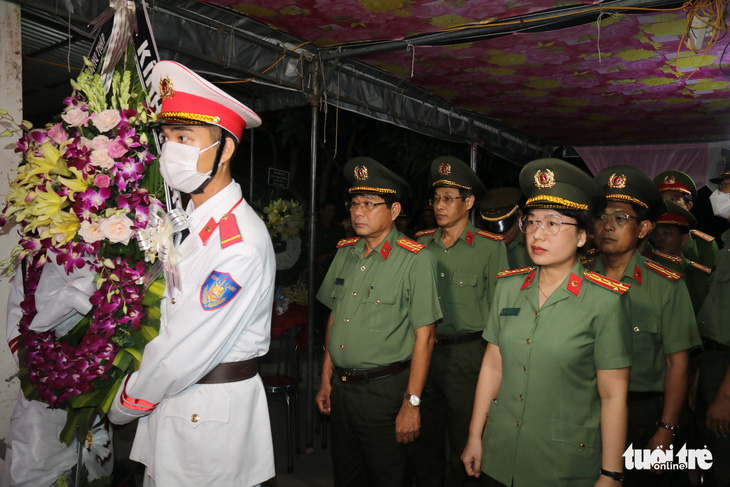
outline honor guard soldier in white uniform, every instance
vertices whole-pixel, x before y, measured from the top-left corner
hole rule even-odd
[[[267,402],[262,382],[257,373],[257,359],[268,352],[275,272],[274,251],[265,225],[243,198],[240,186],[232,180],[230,165],[244,128],[260,126],[260,118],[250,109],[183,66],[169,61],[160,61],[150,75],[163,103],[157,118],[164,139],[160,159],[160,170],[169,187],[190,194],[188,236],[175,250],[181,282],[181,290],[168,284],[163,302],[160,334],[146,346],[139,370],[126,378],[109,411],[109,419],[118,425],[140,418],[130,458],[146,465],[145,486],[250,486],[259,484],[274,476],[274,461]]]

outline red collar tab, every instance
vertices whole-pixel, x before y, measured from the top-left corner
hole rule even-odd
[[[391,246],[388,241],[385,241],[379,253],[382,256],[384,260],[387,260],[389,253],[391,249]]]
[[[638,284],[642,284],[643,272],[643,270],[637,265],[635,265],[633,276],[633,277],[636,281]]]
[[[576,296],[578,296],[580,292],[581,284],[582,286],[582,279],[574,273],[571,273],[570,280],[569,280],[567,288],[569,292]]]
[[[474,235],[471,231],[467,231],[467,232],[464,239],[468,244],[473,245],[474,239]]]
[[[225,248],[229,246],[242,241],[241,235],[237,225],[235,217],[232,213],[237,206],[243,201],[242,197],[229,211],[224,214],[219,223],[211,217],[205,227],[199,232],[199,236],[204,246],[207,245],[210,238],[218,227],[221,227],[220,233],[221,239],[221,247]]]
[[[523,290],[529,286],[534,278],[536,274],[536,270],[533,270],[532,272],[527,275],[521,287],[520,286],[520,290]]]

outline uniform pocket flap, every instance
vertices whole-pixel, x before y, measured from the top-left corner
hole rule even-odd
[[[211,422],[228,423],[230,418],[230,398],[226,396],[224,397],[192,397],[188,395],[184,400],[177,401],[173,399],[166,409],[166,416],[184,420],[194,427],[202,423]]]
[[[555,422],[552,426],[552,441],[566,445],[578,452],[589,450],[593,451],[600,450],[601,446],[599,428],[588,428],[580,425]]]
[[[473,274],[468,274],[455,272],[452,276],[451,281],[451,285],[462,287],[466,286],[473,287],[477,286],[477,276]]]

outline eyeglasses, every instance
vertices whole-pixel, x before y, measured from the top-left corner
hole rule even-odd
[[[635,216],[631,216],[624,212],[620,212],[608,213],[604,213],[596,216],[594,220],[596,224],[604,225],[610,221],[613,225],[621,227],[625,226],[629,221],[631,219],[639,219]]]
[[[429,200],[429,204],[433,206],[440,204],[442,202],[447,205],[451,204],[455,200],[459,199],[463,200],[464,198],[460,196],[449,196],[441,197],[438,196],[434,197]]]
[[[579,226],[575,223],[563,222],[557,217],[548,217],[542,220],[537,220],[528,215],[529,216],[523,216],[519,221],[520,230],[524,233],[529,234],[536,232],[538,228],[541,228],[547,236],[554,236],[558,234],[562,225]]]
[[[375,203],[370,201],[358,202],[354,202],[350,201],[345,203],[345,207],[351,212],[356,212],[359,208],[366,212],[370,212],[376,207],[380,205],[385,205],[387,202],[383,202]]]

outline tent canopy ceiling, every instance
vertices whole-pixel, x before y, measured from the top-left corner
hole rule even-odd
[[[519,2],[470,0],[418,2],[407,0],[189,0],[185,1],[155,0],[148,10],[161,57],[178,60],[215,81],[246,81],[225,86],[259,111],[323,102],[445,139],[481,143],[490,150],[517,163],[548,154],[557,146],[715,140],[727,139],[730,105],[728,79],[720,65],[729,40],[721,31],[705,55],[694,54],[681,42],[687,16],[680,2],[665,0],[616,0],[612,1],[524,0]],[[38,83],[37,92],[46,94],[53,82],[47,62],[65,66],[70,58],[86,54],[90,45],[88,23],[106,8],[108,2],[19,0],[23,10],[24,54],[39,76],[25,82]]]

